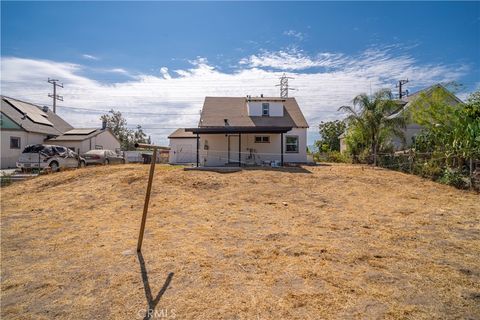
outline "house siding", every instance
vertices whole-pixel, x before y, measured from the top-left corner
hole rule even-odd
[[[170,149],[169,154],[169,163],[173,164],[196,163],[196,138],[171,138],[169,145]]]
[[[47,143],[52,144],[63,146],[70,148],[74,148],[75,152],[79,152],[77,151],[80,150],[80,154],[86,153],[88,151],[96,148],[96,146],[100,147],[104,149],[116,151],[120,151],[120,144],[118,141],[110,131],[106,130],[95,136],[85,140],[54,140]]]
[[[260,165],[264,162],[281,161],[281,138],[280,134],[241,134],[241,163],[249,165]],[[228,135],[220,134],[201,134],[199,144],[199,164],[202,166],[223,166],[229,162],[229,150]],[[284,134],[283,148],[284,152],[284,163],[307,163],[307,158],[306,147],[307,133],[305,128],[295,128]],[[286,153],[286,136],[294,136],[298,137],[298,153]],[[238,135],[232,135],[230,148],[231,152],[230,157],[231,162],[236,163],[238,160]],[[270,143],[255,143],[255,136],[269,136]],[[196,162],[196,143],[195,139],[191,139],[192,148],[194,157],[194,162]],[[172,142],[174,140],[185,140],[183,139],[171,139],[171,155],[177,142]],[[172,156],[170,162],[176,164],[176,156]]]
[[[30,133],[23,130],[7,130],[1,129],[1,150],[0,165],[1,169],[16,168],[16,163],[18,159],[24,148],[28,145],[37,144],[41,144],[45,139],[47,135],[36,133]],[[10,149],[10,137],[20,137],[20,149]]]

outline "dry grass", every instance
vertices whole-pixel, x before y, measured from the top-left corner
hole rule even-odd
[[[185,172],[178,168],[160,167],[156,172],[143,249],[148,281],[145,291],[138,257],[134,254],[144,198],[148,166],[127,165],[123,166],[89,168],[41,177],[2,189],[1,238],[2,262],[1,269],[2,319],[142,319],[148,306],[145,292],[150,288],[153,301],[164,284],[168,287],[156,306],[156,318],[199,319],[293,319],[388,318],[393,319],[480,318],[480,198],[478,194],[464,192],[405,174],[356,166],[339,165],[312,167],[288,172],[252,170],[228,174],[205,172]]]

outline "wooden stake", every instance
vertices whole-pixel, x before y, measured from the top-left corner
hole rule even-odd
[[[153,155],[151,160],[151,164],[149,174],[149,178],[147,188],[144,205],[143,213],[140,230],[137,246],[137,252],[140,252],[141,250],[143,239],[146,221],[151,190],[154,173],[156,160],[157,149],[155,146],[153,149]],[[136,147],[138,147],[137,144]]]

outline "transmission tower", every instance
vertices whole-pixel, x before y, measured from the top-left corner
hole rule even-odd
[[[53,94],[49,94],[47,95],[53,99],[53,112],[56,113],[56,100],[63,101],[63,96],[57,95],[56,92],[56,87],[58,86],[62,88],[63,88],[63,84],[59,84],[57,79],[50,79],[49,77],[48,82],[51,83],[53,86]]]
[[[280,84],[275,85],[280,87],[280,97],[283,98],[288,98],[288,94],[289,90],[297,90],[289,87],[288,80],[290,79],[294,79],[294,78],[286,76],[285,72],[279,79],[280,79]]]

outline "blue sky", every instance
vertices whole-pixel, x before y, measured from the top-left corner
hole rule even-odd
[[[170,128],[196,125],[204,95],[277,95],[278,76],[285,72],[295,78],[290,84],[299,90],[291,93],[299,101],[311,126],[309,143],[316,139],[315,127],[320,121],[342,117],[336,110],[359,93],[386,87],[394,89],[395,81],[407,76],[410,80],[408,90],[414,91],[436,82],[454,80],[465,85],[458,94],[462,97],[480,86],[480,2],[342,2],[336,3],[314,2],[234,2],[196,2],[192,3],[134,2],[2,2],[2,53],[2,93],[42,104],[52,103],[45,97],[50,88],[45,78],[55,77],[65,82],[63,107],[59,112],[72,124],[80,126],[96,126],[99,112],[114,107],[126,113],[129,124],[144,126],[157,142],[165,144]],[[92,111],[79,111],[72,108],[84,108]],[[159,113],[155,117],[142,113]]]

